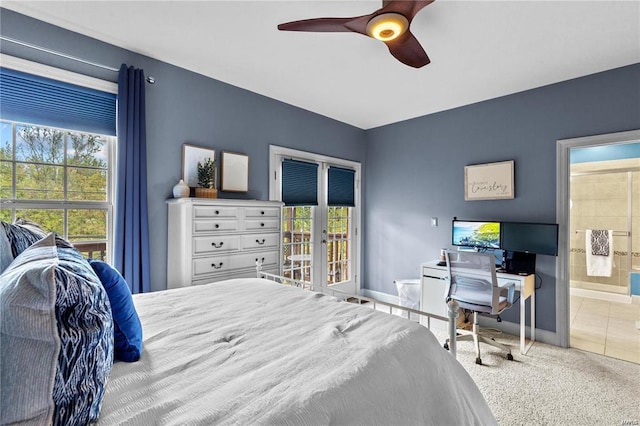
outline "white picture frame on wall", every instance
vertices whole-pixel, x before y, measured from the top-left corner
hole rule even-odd
[[[221,151],[221,191],[230,192],[248,192],[248,182],[249,158],[247,155],[225,151]]]
[[[488,200],[511,199],[515,198],[514,183],[514,160],[500,162],[479,164],[466,166],[464,171],[465,193],[465,200],[469,201],[478,200]]]

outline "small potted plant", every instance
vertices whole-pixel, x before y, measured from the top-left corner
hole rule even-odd
[[[197,170],[198,186],[195,191],[196,197],[209,198],[217,198],[216,179],[216,162],[209,157],[202,162],[198,161]]]

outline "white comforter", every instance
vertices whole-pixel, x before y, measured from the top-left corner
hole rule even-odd
[[[319,424],[400,425],[419,424],[447,425],[496,424],[495,419],[474,382],[458,362],[445,351],[430,332],[418,324],[364,307],[338,301],[332,297],[257,279],[238,279],[207,285],[133,296],[144,330],[144,353],[139,363],[115,363],[108,382],[100,416],[100,424],[158,425],[231,424]]]

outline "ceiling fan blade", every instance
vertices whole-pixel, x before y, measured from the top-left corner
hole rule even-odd
[[[284,31],[323,32],[346,32],[353,31],[344,25],[355,18],[315,18],[313,19],[308,19],[289,22],[278,25],[278,29]]]
[[[430,59],[418,41],[409,30],[397,39],[386,43],[387,46],[391,54],[399,61],[407,65],[415,68],[419,68],[430,63]]]

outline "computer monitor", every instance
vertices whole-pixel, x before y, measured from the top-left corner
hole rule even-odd
[[[500,249],[500,244],[501,225],[500,222],[465,220],[458,220],[454,219],[452,222],[452,245],[456,246],[480,248],[483,249]]]
[[[534,254],[557,256],[558,252],[558,224],[540,223],[510,222],[502,222],[500,247],[502,250]]]

